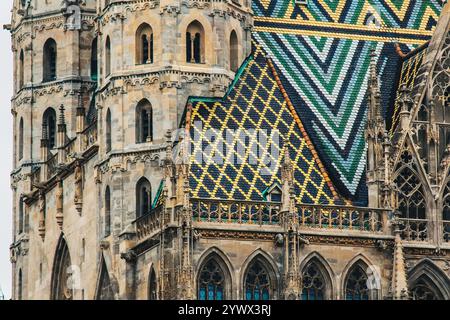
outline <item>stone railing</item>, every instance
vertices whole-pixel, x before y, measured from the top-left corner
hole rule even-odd
[[[264,225],[280,225],[280,211],[281,203],[242,201],[212,200],[206,199],[191,199],[191,206],[194,221],[205,222],[230,223]]]
[[[400,227],[401,235],[402,239],[408,241],[428,241],[428,220],[422,219],[412,219],[400,218],[399,220],[401,223]]]
[[[82,132],[83,140],[83,150],[87,150],[88,149],[97,142],[98,138],[97,123],[96,121],[89,126]]]
[[[31,174],[31,182],[32,186],[39,183],[41,180],[40,174],[41,176],[41,171],[40,167],[38,167],[34,169],[33,170]]]
[[[376,209],[347,206],[317,205],[301,204],[296,206],[298,214],[299,224],[301,228],[330,229],[363,231],[374,233],[388,233],[387,223],[389,210]],[[238,201],[201,199],[191,199],[191,206],[194,221],[203,222],[228,223],[263,225],[281,225],[280,203],[268,202]]]
[[[67,158],[72,155],[77,151],[75,150],[76,144],[76,138],[72,138],[74,139],[68,140],[70,141],[66,144],[65,149],[66,156]]]
[[[164,210],[164,206],[161,205],[151,210],[147,215],[142,216],[135,220],[136,232],[137,237],[138,241],[146,238],[150,237],[161,230]]]
[[[450,243],[450,221],[445,221],[444,219],[443,224],[443,238],[444,242],[449,243]]]
[[[381,209],[374,209],[362,207],[325,205],[315,205],[301,204],[296,206],[299,214],[299,221],[300,227],[312,228],[329,229],[350,230],[363,231],[375,233],[380,233],[387,232],[388,211]]]
[[[51,177],[57,173],[58,163],[58,159],[57,154],[53,154],[47,161],[48,178],[49,177]]]

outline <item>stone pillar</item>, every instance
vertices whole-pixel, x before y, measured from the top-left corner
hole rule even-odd
[[[403,248],[400,229],[401,221],[399,221],[398,216],[399,214],[397,213],[392,223],[394,229],[395,239],[393,254],[393,270],[391,284],[391,290],[390,295],[393,300],[408,300],[409,296],[408,289],[408,285],[406,275],[405,261],[403,252]]]
[[[298,300],[300,297],[300,283],[301,285],[299,270],[299,226],[295,203],[295,195],[293,186],[294,176],[293,166],[290,158],[288,146],[285,143],[284,150],[284,157],[281,170],[282,170],[282,208],[280,213],[283,219],[284,235],[284,283],[283,298],[287,300]]]
[[[76,133],[77,139],[76,152],[80,154],[83,150],[83,139],[82,132],[84,131],[85,127],[85,111],[84,107],[79,104],[79,105],[76,110]],[[78,98],[81,99],[81,96]]]
[[[61,105],[59,109],[60,113],[58,122],[57,137],[58,160],[58,164],[61,165],[65,163],[66,161],[66,154],[65,150],[66,138],[66,128],[65,117],[64,113],[65,109],[63,105]]]

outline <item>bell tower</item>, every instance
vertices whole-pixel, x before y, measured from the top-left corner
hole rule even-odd
[[[33,213],[26,201],[34,187],[48,178],[44,170],[39,171],[46,160],[57,156],[58,148],[64,146],[76,136],[76,116],[77,110],[88,108],[95,85],[90,76],[91,44],[92,43],[95,12],[95,0],[48,0],[44,1],[24,0],[14,0],[11,23],[5,27],[11,32],[14,63],[14,90],[11,109],[14,123],[14,167],[12,185],[14,200],[14,241],[11,247],[11,259],[13,263],[14,285],[13,297],[27,299],[26,293],[31,291],[35,284],[29,276],[28,257],[31,253],[28,248],[28,244],[37,234],[37,229],[31,228]],[[62,133],[58,125],[58,112],[60,105],[64,106],[64,116],[67,125]],[[58,133],[65,138],[58,138]]]

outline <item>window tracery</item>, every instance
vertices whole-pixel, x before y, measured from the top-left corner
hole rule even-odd
[[[316,262],[312,261],[306,265],[302,274],[302,300],[325,300],[325,294],[326,284],[325,279],[321,271]]]
[[[200,272],[198,282],[198,296],[199,300],[223,300],[227,298],[225,292],[225,276],[224,272],[220,266],[214,258],[210,258],[203,266]]]
[[[244,292],[246,300],[267,300],[271,299],[271,290],[270,277],[268,271],[266,267],[259,259],[255,259],[250,265],[247,271],[245,278],[245,285]]]
[[[367,285],[368,277],[366,273],[362,267],[358,263],[351,268],[347,277],[345,288],[345,296],[346,300],[370,300],[370,291]]]

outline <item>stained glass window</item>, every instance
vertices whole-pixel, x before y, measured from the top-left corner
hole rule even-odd
[[[216,260],[210,259],[202,268],[199,275],[198,286],[198,296],[199,300],[221,300],[225,299],[225,280],[224,273],[222,269],[219,265]]]
[[[245,279],[245,300],[267,300],[271,299],[270,294],[271,289],[270,284],[270,279],[267,270],[263,264],[259,260],[255,260],[250,266],[247,272]]]
[[[366,273],[360,265],[354,265],[350,271],[346,282],[345,289],[345,294],[346,300],[369,300],[369,290],[367,284],[368,277]]]
[[[431,290],[423,280],[419,280],[413,287],[411,291],[411,295],[413,300],[439,300],[434,291]]]
[[[315,262],[309,262],[305,268],[302,274],[302,300],[324,300],[326,286],[325,288],[325,280],[320,270]]]

